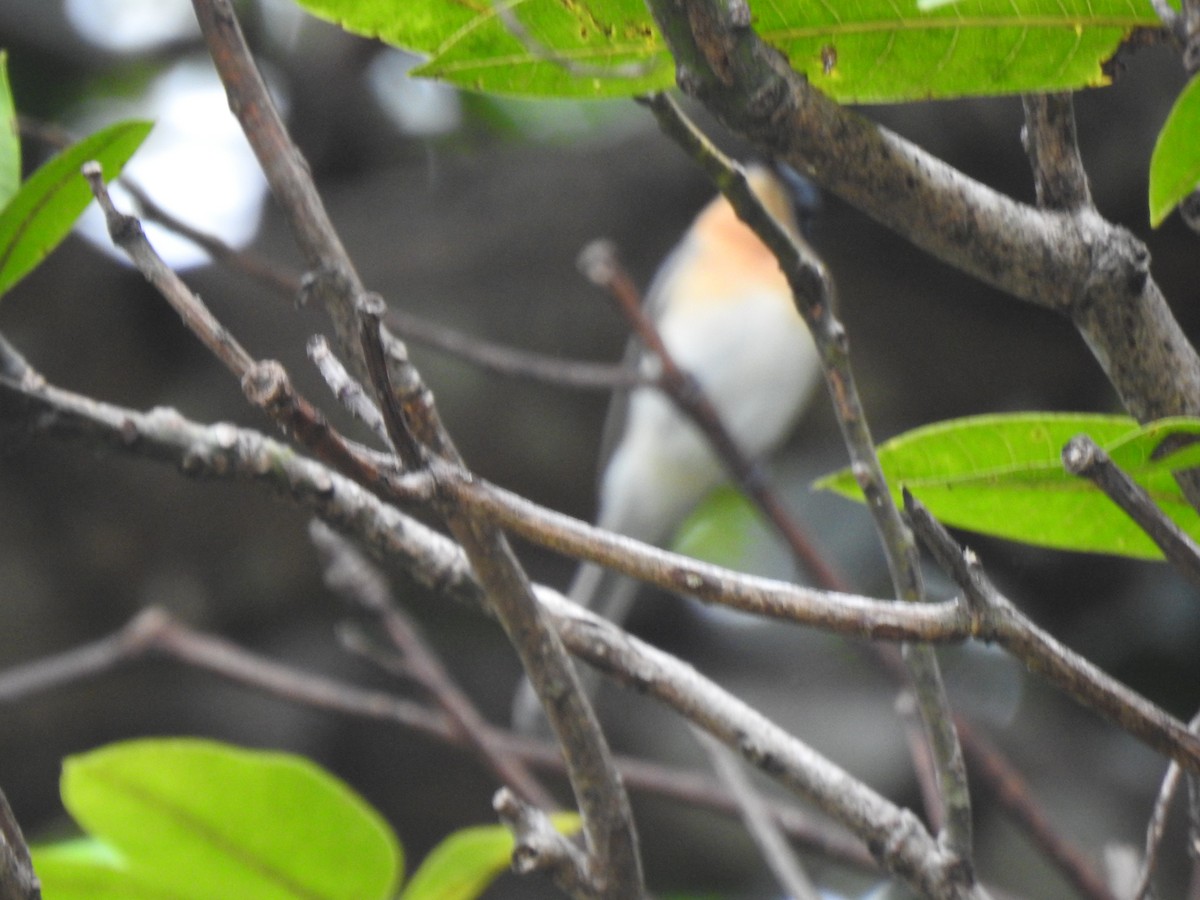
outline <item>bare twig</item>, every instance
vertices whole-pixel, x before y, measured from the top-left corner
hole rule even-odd
[[[1164,726],[1174,735],[1168,742],[1182,746],[1192,744],[1200,751],[1200,743],[1186,726],[1070,650],[1032,624],[986,577],[973,553],[962,549],[919,501],[908,495],[906,512],[910,522],[924,544],[970,600],[968,605],[977,610],[986,610],[986,619],[997,628],[995,640],[1032,670],[1061,688],[1087,706],[1107,717],[1131,734],[1145,736],[1154,747]],[[1191,772],[1200,772],[1190,750],[1183,757],[1168,752]],[[953,557],[961,560],[956,564],[948,564]]]
[[[781,888],[794,900],[818,900],[818,894],[797,858],[786,842],[778,825],[758,791],[742,769],[735,755],[716,739],[705,732],[692,728],[693,733],[707,754],[717,775],[741,805],[743,821]]]
[[[381,692],[367,690],[267,660],[219,638],[204,635],[175,620],[158,608],[144,610],[117,632],[100,640],[0,672],[0,703],[16,703],[68,685],[90,680],[148,656],[161,656],[215,674],[234,683],[260,690],[281,700],[334,713],[393,723],[454,746],[463,746],[464,737],[443,714]],[[739,811],[733,797],[706,776],[627,757],[618,760],[625,780],[631,787],[731,816]],[[818,824],[796,809],[772,803],[772,812],[788,835],[818,853],[857,868],[873,868],[873,862],[860,843],[838,833],[827,823]],[[512,756],[546,771],[563,771],[562,758],[556,747],[499,729],[492,729],[492,737]]]
[[[442,350],[488,371],[538,381],[552,385],[587,390],[616,390],[633,388],[648,381],[642,374],[623,365],[561,359],[501,345],[469,336],[458,330],[441,325],[404,311],[390,310],[385,321],[404,338]]]
[[[789,67],[781,53],[761,40],[749,19],[730,14],[746,6],[718,0],[647,0],[676,63],[681,87],[765,156],[779,158],[927,252],[1015,296],[1069,315],[1104,369],[1127,409],[1143,423],[1170,415],[1200,415],[1200,358],[1170,311],[1149,270],[1149,253],[1132,234],[1087,209],[1068,215],[1019,203],[972,179],[908,141],[831,100]]]
[[[567,838],[558,832],[544,812],[524,802],[508,788],[500,788],[493,797],[493,807],[500,819],[512,832],[515,844],[511,860],[512,869],[519,874],[538,872],[548,872],[562,888],[574,896],[589,896],[595,891],[587,878],[587,861],[579,849]]]
[[[307,347],[308,356],[316,366],[341,405],[366,426],[386,445],[391,446],[380,411],[358,382],[353,378],[334,354],[324,336],[316,335],[309,340]]]
[[[985,801],[994,802],[1009,815],[1029,838],[1050,860],[1082,897],[1092,900],[1118,900],[1080,849],[1068,842],[1033,799],[1024,778],[986,739],[960,720],[958,726],[972,776],[987,787]]]
[[[452,443],[438,422],[430,394],[407,359],[406,350],[380,328],[381,304],[366,292],[330,222],[301,155],[288,136],[255,67],[227,0],[195,0],[194,7],[232,104],[315,275],[310,284],[330,310],[342,347],[353,365],[375,388],[389,436],[408,467],[426,465],[425,451],[454,458]],[[439,506],[455,535],[464,546],[528,672],[551,710],[550,718],[571,762],[570,775],[585,822],[584,829],[597,863],[590,875],[606,896],[638,896],[642,893],[640,865],[628,803],[594,715],[581,695],[569,659],[542,621],[525,577],[502,536],[446,505]]]
[[[180,279],[153,250],[136,218],[119,212],[115,207],[104,182],[102,170],[97,162],[84,163],[82,171],[105,216],[108,231],[114,243],[127,253],[142,273],[180,316],[190,331],[240,380],[245,376],[254,363],[253,358],[198,300]]]
[[[1150,537],[1176,569],[1195,585],[1200,585],[1200,546],[1155,504],[1149,493],[1113,462],[1105,451],[1086,435],[1078,435],[1070,440],[1062,452],[1063,465],[1068,473],[1086,478],[1095,484]]]
[[[1069,93],[1026,95],[1023,102],[1026,123],[1021,135],[1033,170],[1038,203],[1042,208],[1071,211],[1092,207],[1092,201],[1088,181],[1079,152],[1072,98]]]
[[[395,646],[401,653],[407,671],[434,696],[438,704],[497,777],[527,800],[545,808],[553,808],[556,804],[553,798],[519,760],[513,760],[493,738],[493,733],[475,706],[450,675],[418,629],[396,602],[383,574],[345,538],[317,519],[309,526],[309,535],[321,556],[326,584],[346,599],[377,617]]]
[[[41,900],[40,884],[33,867],[28,846],[20,827],[4,793],[0,790],[0,900]]]
[[[1157,867],[1158,856],[1166,829],[1166,818],[1182,777],[1182,770],[1173,761],[1168,766],[1146,828],[1144,855],[1136,886],[1132,896],[1133,900],[1148,900],[1152,895],[1152,882],[1154,873]]]
[[[774,253],[791,287],[797,308],[811,331],[852,468],[866,496],[884,552],[897,598],[912,602],[925,600],[916,547],[889,492],[876,454],[850,364],[847,334],[836,316],[835,291],[830,273],[801,236],[790,234],[765,211],[738,168],[717,149],[664,93],[646,99],[664,131],[701,165],[729,201],[739,216]],[[966,773],[951,710],[934,651],[930,647],[913,644],[902,648],[930,748],[945,818],[941,839],[962,862],[961,876],[967,884],[972,880],[972,822]],[[727,9],[717,15],[729,16]]]

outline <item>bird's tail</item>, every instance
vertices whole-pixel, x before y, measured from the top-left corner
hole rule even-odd
[[[592,563],[582,563],[577,570],[567,595],[572,601],[617,624],[621,624],[628,614],[639,587],[638,580]],[[514,696],[512,715],[512,726],[519,734],[546,734],[547,721],[538,698],[527,677],[522,677]],[[598,690],[600,679],[596,672],[586,667],[580,667],[578,671],[583,688],[589,698],[594,698]]]

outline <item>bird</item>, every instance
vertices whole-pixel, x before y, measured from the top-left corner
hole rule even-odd
[[[817,351],[774,254],[738,216],[720,193],[700,211],[650,283],[643,302],[668,352],[681,369],[695,378],[740,450],[750,459],[764,458],[787,438],[810,399],[820,373]],[[664,544],[702,498],[724,480],[723,467],[701,430],[656,386],[648,382],[614,397],[605,426],[596,525],[651,544]],[[792,235],[801,235],[796,206],[808,218],[819,199],[815,187],[797,175],[756,164],[744,170],[749,186],[769,214]],[[579,566],[568,593],[570,599],[619,624],[627,617],[640,582],[593,563],[585,562]],[[535,695],[525,680],[514,701],[514,726],[527,732],[537,730],[542,719]],[[651,381],[662,363],[633,337],[626,357]]]

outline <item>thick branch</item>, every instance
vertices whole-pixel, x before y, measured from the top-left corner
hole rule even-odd
[[[1148,271],[1149,253],[1131,234],[1086,209],[1073,214],[1039,210],[1017,202],[977,182],[891,132],[829,100],[794,72],[778,52],[763,43],[744,20],[732,16],[723,0],[647,0],[677,62],[678,82],[733,129],[771,156],[781,158],[926,251],[1007,292],[1071,316],[1131,413],[1141,420],[1200,413],[1200,359],[1185,338]]]

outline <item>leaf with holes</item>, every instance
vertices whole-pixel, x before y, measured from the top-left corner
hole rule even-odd
[[[65,237],[92,199],[90,188],[80,172],[82,165],[91,159],[100,162],[105,179],[115,178],[149,133],[153,123],[142,121],[127,121],[112,125],[71,146],[44,164],[23,184],[0,213],[0,297],[41,262]]]
[[[36,849],[33,860],[48,900],[71,900],[100,897],[169,897],[187,900],[234,897],[246,900],[295,900],[318,897],[328,900],[383,900],[393,895],[403,866],[400,846],[382,818],[353,791],[309,761],[287,754],[253,751],[195,739],[153,739],[115,744],[65,761],[61,787],[64,805],[90,838],[79,844]]]
[[[1161,552],[1139,528],[1090,481],[1065,473],[1061,460],[1061,448],[1076,434],[1087,434],[1108,452],[1114,461],[1148,491],[1157,505],[1193,537],[1200,538],[1200,517],[1184,497],[1171,472],[1200,465],[1200,421],[1193,419],[1167,419],[1142,427],[1128,417],[1081,414],[1025,413],[969,417],[919,428],[885,442],[878,449],[880,462],[897,501],[905,487],[944,523],[985,534],[1055,548],[1161,560]],[[848,468],[820,480],[816,486],[861,501],[862,493]]]
[[[1158,27],[1149,0],[967,0],[920,9],[910,0],[865,0],[831,3],[820,0],[788,0],[753,4],[754,27],[762,38],[776,47],[821,90],[842,102],[894,102],[930,98],[1074,89],[1109,83],[1102,66],[1135,29]],[[415,73],[446,80],[467,89],[503,94],[574,98],[629,96],[673,85],[675,68],[642,0],[510,0],[508,23],[491,0],[299,0],[305,8],[344,27],[429,57]]]

